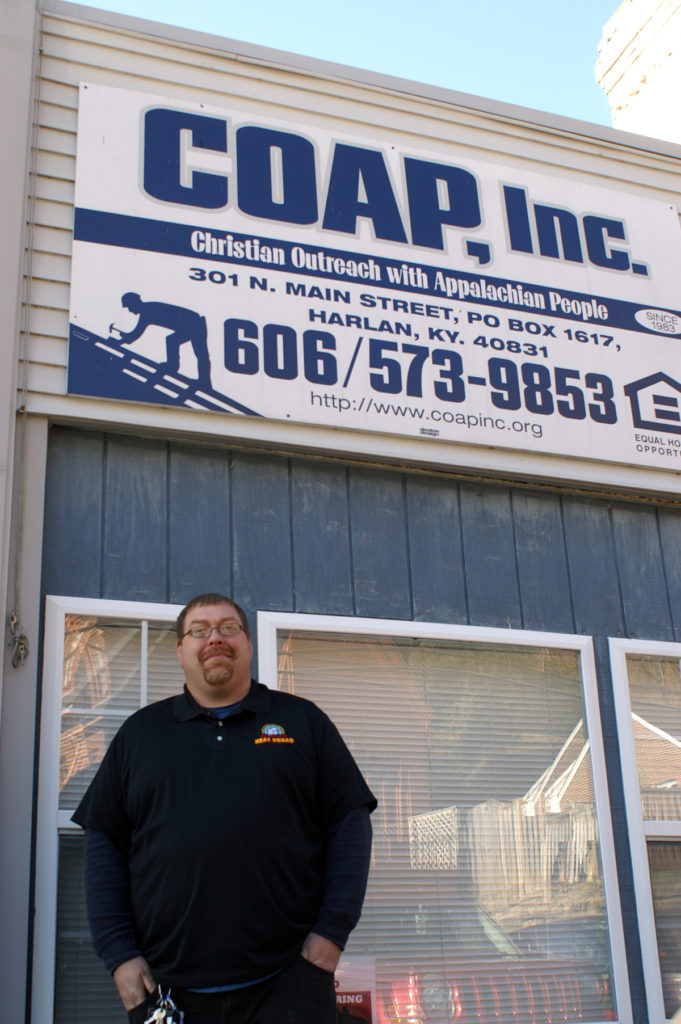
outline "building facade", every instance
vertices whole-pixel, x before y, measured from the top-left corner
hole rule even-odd
[[[681,68],[679,62],[679,48],[681,44],[681,5],[675,0],[625,0],[617,8],[604,27],[596,67],[596,78],[609,99],[613,126],[620,129],[645,135],[651,135],[677,143],[681,136],[675,109],[675,100],[681,81]]]
[[[119,723],[134,709],[179,687],[172,626],[178,607],[199,591],[231,592],[252,618],[261,681],[312,697],[333,715],[379,798],[370,889],[363,919],[342,959],[337,982],[340,1019],[367,1021],[662,1021],[681,1003],[681,802],[681,521],[680,306],[675,281],[680,245],[677,199],[681,149],[667,144],[412,83],[49,0],[38,10],[18,4],[6,52],[17,146],[9,161],[2,293],[9,410],[2,439],[7,474],[2,581],[10,624],[3,677],[0,761],[2,981],[8,1019],[36,1024],[122,1017],[108,977],[89,950],[80,877],[81,837],[69,816]]]

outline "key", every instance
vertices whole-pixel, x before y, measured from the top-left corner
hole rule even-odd
[[[149,1017],[145,1020],[144,1024],[183,1024],[184,1020],[184,1015],[183,1011],[179,1011],[171,998],[169,989],[164,997],[160,984],[158,990],[159,993],[156,1005]]]
[[[165,1008],[160,1007],[156,1007],[150,1016],[145,1020],[144,1024],[164,1024],[167,1020],[167,1014]]]
[[[170,989],[169,989],[164,1001],[166,1012],[165,1024],[183,1024],[184,1020],[184,1013],[178,1010],[170,995]]]

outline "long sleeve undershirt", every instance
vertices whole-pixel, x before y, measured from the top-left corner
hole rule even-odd
[[[85,829],[85,891],[89,925],[95,951],[112,973],[121,963],[142,955],[136,946],[134,925],[129,892],[129,874],[126,856],[104,832],[92,829]]]
[[[94,948],[111,973],[123,962],[144,954],[135,945],[135,929],[130,901],[127,857],[105,833],[92,829],[85,829],[85,887],[89,924]],[[372,829],[368,808],[360,807],[349,812],[330,829],[328,839],[323,903],[316,923],[311,930],[344,948],[350,933],[360,917],[370,863]]]

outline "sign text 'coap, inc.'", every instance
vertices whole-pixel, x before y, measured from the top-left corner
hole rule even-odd
[[[255,125],[241,125],[229,140],[227,118],[158,107],[145,111],[143,190],[157,201],[215,211],[234,203],[247,216],[302,226],[318,225],[323,230],[355,237],[360,219],[370,221],[376,239],[436,250],[445,250],[445,227],[474,230],[483,224],[483,212],[477,178],[469,170],[455,165],[402,155],[403,184],[397,189],[382,150],[335,142],[325,186],[321,185],[315,144],[301,134]],[[511,252],[647,276],[648,265],[631,260],[624,220],[591,213],[581,215],[564,208],[533,201],[524,187],[506,184],[502,189],[506,236]],[[189,168],[200,160],[195,151],[235,156],[235,172]],[[483,265],[492,261],[491,246],[483,241],[466,239],[467,254]],[[236,182],[236,197],[229,178]]]

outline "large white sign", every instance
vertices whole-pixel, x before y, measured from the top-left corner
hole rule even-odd
[[[476,160],[457,142],[420,152],[397,134],[387,142],[245,113],[85,84],[80,91],[68,386],[71,393],[421,437],[428,443],[451,441],[676,469],[681,468],[681,314],[678,310],[681,239],[676,208],[616,190]]]

